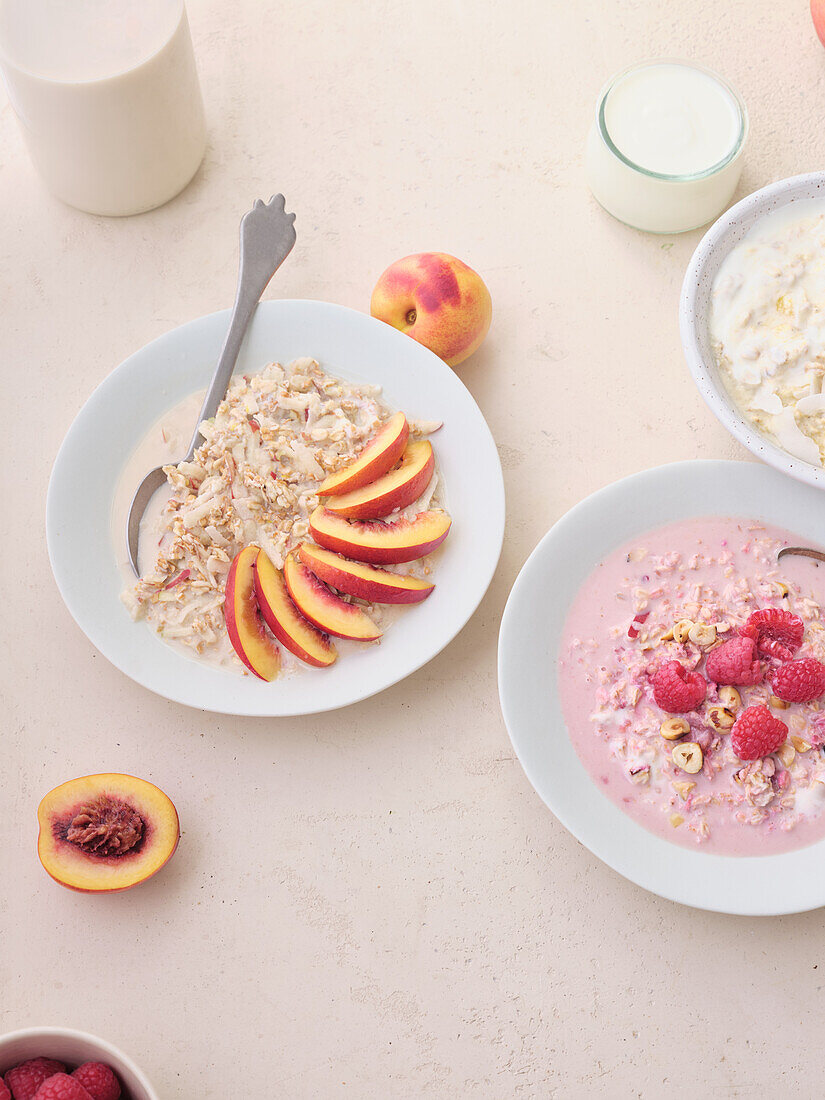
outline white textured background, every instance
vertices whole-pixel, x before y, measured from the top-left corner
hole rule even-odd
[[[188,0],[209,119],[210,149],[195,183],[165,208],[126,221],[91,218],[51,200],[32,173],[8,102],[0,97],[0,358],[6,414],[0,439],[5,507],[0,818],[0,1030],[42,1023],[82,1026],[131,1052],[166,1100],[231,1097],[577,1097],[712,1098],[821,1095],[823,913],[773,920],[734,919],[686,910],[643,893],[600,865],[559,826],[531,789],[513,755],[499,712],[495,676],[497,626],[512,579],[541,534],[574,501],[615,478],[657,463],[690,457],[745,457],[700,403],[681,360],[676,314],[681,275],[699,236],[647,237],[611,221],[587,194],[580,153],[600,85],[616,69],[649,56],[686,56],[723,72],[745,97],[752,125],[741,194],[783,176],[824,165],[825,53],[812,32],[805,0],[306,0]],[[146,694],[98,657],[66,613],[49,573],[42,523],[47,476],[61,438],[91,389],[126,355],[172,326],[232,303],[238,219],[254,197],[280,190],[298,213],[299,244],[269,293],[323,298],[366,310],[376,276],[399,255],[426,249],[450,250],[484,273],[494,300],[494,325],[483,351],[459,370],[487,417],[502,453],[508,496],[508,533],[499,573],[482,607],[460,637],[429,666],[384,695],[336,714],[297,720],[238,720],[199,714]],[[128,770],[157,782],[176,800],[185,834],[173,863],[141,889],[111,898],[75,895],[54,885],[37,863],[35,810],[41,794],[65,778],[99,770]]]

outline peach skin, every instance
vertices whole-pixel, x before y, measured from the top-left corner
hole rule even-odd
[[[339,598],[304,565],[293,550],[287,557],[284,566],[284,578],[290,596],[303,616],[321,631],[340,637],[363,641],[375,641],[382,633],[362,609]]]
[[[811,0],[810,5],[811,15],[816,33],[824,46],[825,44],[825,0]]]
[[[239,658],[251,672],[262,680],[271,681],[278,674],[280,667],[280,652],[275,641],[267,632],[260,614],[254,586],[254,562],[260,550],[256,545],[245,547],[233,560],[227,577],[224,610],[228,634],[232,645]]]
[[[180,833],[178,815],[172,802],[158,787],[142,779],[119,773],[101,773],[70,780],[53,789],[42,799],[37,812],[39,826],[38,854],[43,867],[54,880],[67,888],[81,892],[104,893],[128,889],[144,881],[159,871],[175,853]]]
[[[458,259],[446,253],[427,252],[408,256],[394,263],[384,271],[373,290],[370,306],[372,316],[389,324],[426,346],[451,366],[455,366],[469,357],[482,343],[490,327],[492,312],[491,298],[485,283],[475,271]]]
[[[319,505],[310,516],[310,533],[318,545],[352,559],[377,565],[402,563],[418,559],[430,553],[446,539],[451,525],[450,517],[442,511],[427,511],[418,513],[413,519],[383,520],[348,520]]]
[[[328,667],[337,660],[337,652],[329,637],[302,617],[289,595],[282,571],[275,567],[265,552],[261,549],[255,560],[253,568],[256,594],[261,612],[267,625],[281,644],[301,660],[315,667]]]
[[[431,444],[427,441],[418,441],[408,445],[398,466],[367,486],[342,495],[330,498],[326,503],[326,509],[338,515],[355,519],[377,519],[410,505],[423,493],[430,481],[434,470],[434,458]]]
[[[409,429],[404,412],[398,412],[390,418],[368,444],[357,459],[342,469],[328,476],[318,489],[318,494],[322,496],[340,495],[367,485],[390,470],[401,458],[406,447],[409,435]]]
[[[323,548],[302,544],[299,551],[301,560],[320,580],[344,593],[369,602],[392,604],[406,604],[422,602],[434,591],[434,584],[412,577],[400,575],[368,564],[352,561]]]

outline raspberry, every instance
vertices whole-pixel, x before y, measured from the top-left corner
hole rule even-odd
[[[58,1073],[64,1073],[67,1068],[64,1064],[56,1060],[39,1057],[24,1062],[16,1066],[7,1072],[5,1076],[5,1084],[11,1092],[13,1100],[32,1100],[41,1084],[50,1077]]]
[[[121,1088],[115,1073],[108,1065],[97,1062],[87,1062],[78,1067],[71,1075],[80,1082],[94,1100],[118,1100],[121,1096]]]
[[[0,1080],[0,1100],[12,1100],[11,1093],[1,1077]]]
[[[736,720],[731,730],[731,746],[738,757],[744,761],[753,761],[775,751],[787,740],[788,730],[786,724],[775,717],[765,705],[748,706]]]
[[[38,1089],[33,1100],[92,1100],[91,1096],[79,1081],[64,1073],[58,1073],[48,1078]]]
[[[757,658],[755,641],[751,637],[739,636],[727,641],[710,652],[706,664],[706,671],[708,678],[718,684],[744,686],[753,686],[761,682],[763,675],[762,668]]]
[[[800,703],[810,702],[825,693],[825,665],[812,658],[803,658],[785,663],[774,673],[772,680],[773,691],[779,698],[787,702]]]
[[[765,657],[771,656],[783,660],[789,660],[801,645],[805,626],[799,617],[786,610],[769,608],[753,612],[739,631],[740,635],[752,638],[756,644],[759,654]]]
[[[660,708],[670,713],[680,713],[690,711],[699,705],[706,697],[707,685],[705,679],[697,672],[687,670],[676,660],[667,662],[657,670],[652,679],[654,699]]]

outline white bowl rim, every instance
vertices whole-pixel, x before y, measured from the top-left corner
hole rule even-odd
[[[130,1057],[112,1043],[91,1033],[76,1029],[58,1026],[50,1026],[36,1027],[33,1026],[0,1034],[0,1058],[2,1058],[3,1047],[10,1043],[28,1039],[46,1039],[57,1037],[84,1042],[98,1049],[115,1063],[112,1067],[116,1070],[122,1066],[132,1074],[146,1094],[147,1100],[159,1100],[158,1094],[142,1071]]]
[[[814,171],[774,181],[740,200],[717,219],[702,237],[687,267],[680,294],[679,323],[682,348],[690,372],[701,395],[710,409],[726,429],[755,456],[788,475],[819,488],[825,487],[825,468],[814,466],[791,455],[758,431],[735,409],[723,389],[714,377],[715,365],[707,363],[701,349],[698,333],[700,322],[697,306],[698,291],[705,269],[724,237],[747,217],[788,193],[787,201],[775,203],[777,208],[795,200],[813,196],[796,195],[792,192],[812,188],[820,190],[825,201],[825,171]]]

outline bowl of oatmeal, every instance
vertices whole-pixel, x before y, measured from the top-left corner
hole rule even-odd
[[[499,645],[499,688],[506,726],[529,779],[561,823],[608,865],[651,891],[689,905],[735,913],[762,914],[799,911],[825,904],[825,889],[817,870],[825,850],[825,566],[809,558],[776,556],[787,545],[825,546],[825,530],[817,490],[754,464],[691,461],[657,468],[606,487],[570,510],[543,539],[516,580],[503,617]]]
[[[430,351],[383,323],[343,307],[312,301],[265,301],[258,306],[241,354],[227,406],[206,429],[206,449],[192,470],[178,468],[227,325],[227,312],[207,316],[168,333],[131,356],[103,381],[78,414],[55,460],[47,500],[47,540],[54,576],[69,610],[94,647],[136,682],[176,702],[224,713],[273,716],[312,713],[344,706],[389,687],[429,661],[456,635],[480,602],[497,564],[504,528],[503,480],[496,448],[482,415],[458,377]],[[276,568],[304,537],[324,474],[348,463],[392,410],[404,410],[416,448],[433,441],[435,472],[414,503],[418,511],[445,509],[453,520],[448,539],[423,563],[436,587],[428,598],[415,606],[377,608],[381,638],[368,644],[335,639],[341,657],[331,667],[317,668],[284,657],[284,673],[267,682],[245,672],[226,642],[223,613],[227,568],[241,546],[260,545]],[[155,537],[141,540],[141,581],[127,572],[123,527],[130,489],[155,464],[167,464],[176,520],[170,523],[162,500],[145,521]],[[419,584],[414,561],[394,567],[408,587]]]
[[[825,173],[816,172],[774,182],[739,202],[717,220],[700,242],[686,272],[680,300],[680,328],[684,355],[700,393],[719,420],[753,454],[779,469],[812,485],[825,485],[825,396],[821,387],[825,373]]]

